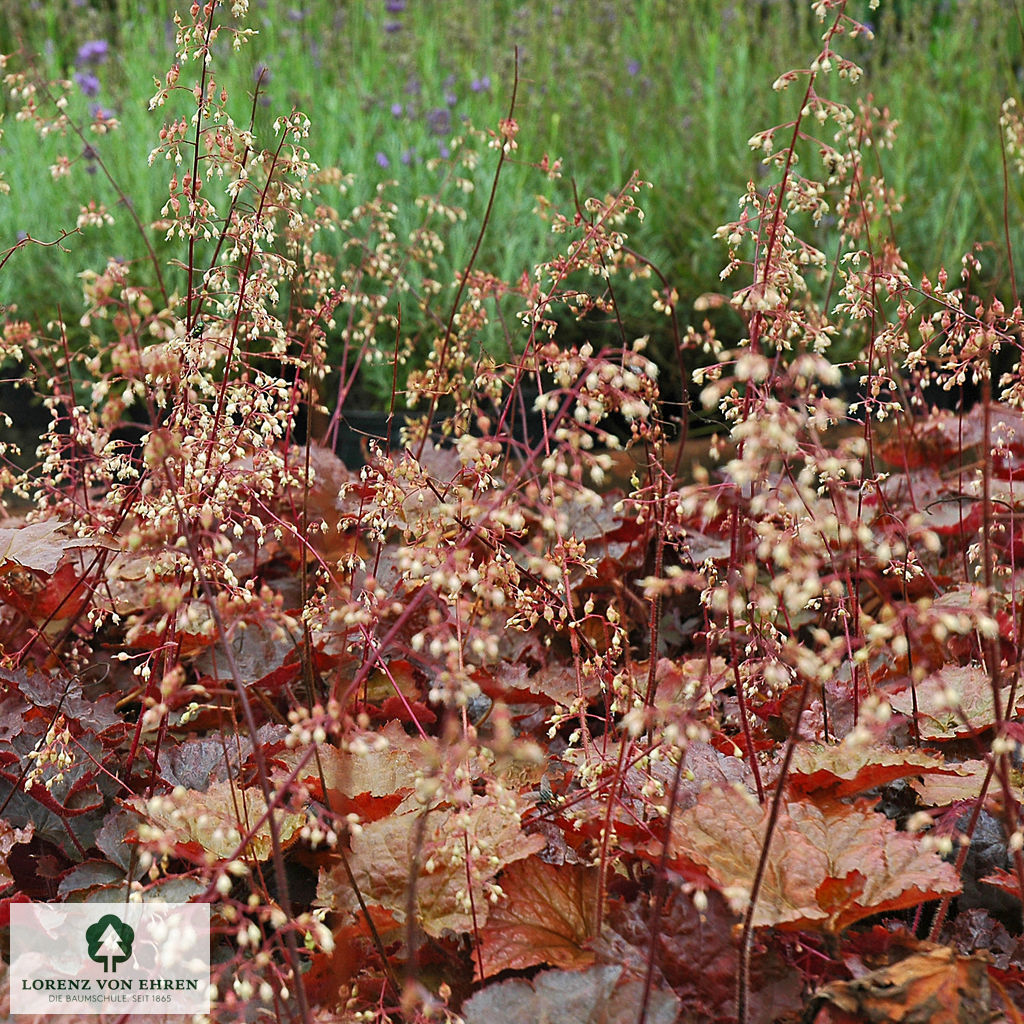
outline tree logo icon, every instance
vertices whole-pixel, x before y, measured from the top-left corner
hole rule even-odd
[[[112,914],[108,914],[101,918],[86,930],[89,957],[94,961],[103,965],[104,973],[116,971],[117,965],[128,960],[131,955],[135,934],[134,929]]]

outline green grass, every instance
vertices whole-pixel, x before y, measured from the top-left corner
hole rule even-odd
[[[236,119],[246,121],[256,66],[270,70],[255,128],[268,141],[273,118],[298,106],[314,123],[309,145],[315,161],[355,174],[355,185],[339,211],[371,194],[378,180],[393,178],[400,227],[407,229],[420,217],[410,198],[438,190],[441,172],[427,165],[450,135],[428,112],[448,110],[454,135],[464,117],[480,128],[492,127],[507,112],[518,47],[520,162],[508,166],[478,265],[510,280],[554,251],[545,226],[531,214],[538,192],[570,205],[574,183],[581,197],[616,190],[636,167],[655,186],[642,200],[647,217],[630,242],[656,262],[680,293],[683,320],[695,296],[718,289],[724,251],[711,237],[714,228],[735,215],[737,195],[763,171],[744,143],[754,131],[793,117],[798,89],[776,94],[768,87],[780,72],[804,61],[821,30],[805,3],[782,0],[743,3],[655,0],[563,4],[408,0],[402,13],[391,13],[384,2],[252,2],[252,22],[260,32],[242,54],[217,69],[236,101]],[[960,254],[975,240],[996,242],[986,260],[986,287],[1005,292],[1008,274],[1002,223],[1002,172],[997,122],[1000,101],[1019,91],[1021,40],[1012,5],[989,0],[882,4],[881,14],[869,14],[866,3],[850,3],[851,14],[879,19],[876,42],[847,41],[848,54],[866,67],[868,92],[901,123],[895,149],[879,154],[888,181],[905,199],[896,234],[914,275],[933,274],[941,263],[958,270]],[[94,144],[145,222],[154,219],[166,196],[167,168],[145,163],[166,110],[147,111],[153,76],[162,74],[172,52],[169,3],[38,4],[35,10],[3,0],[0,45],[10,52],[22,38],[51,76],[72,73],[78,46],[88,39],[108,39],[111,56],[95,70],[102,87],[95,100],[116,111],[124,128]],[[49,241],[74,224],[80,203],[93,196],[113,209],[118,224],[65,240],[65,251],[28,247],[15,254],[0,273],[0,301],[40,324],[59,310],[73,325],[81,305],[79,273],[102,267],[110,255],[137,260],[143,249],[112,188],[80,163],[69,181],[51,182],[44,170],[60,151],[78,154],[79,143],[37,139],[27,126],[6,118],[0,164],[13,193],[0,202],[0,249],[13,244],[21,231]],[[476,172],[476,191],[464,201],[468,219],[446,231],[448,280],[466,263],[482,216],[494,162],[483,162]],[[646,284],[619,292],[636,333],[658,325]],[[553,184],[528,166],[546,154],[564,158],[565,177]],[[1021,184],[1011,178],[1011,237],[1021,243]],[[163,258],[183,258],[175,247],[160,246]],[[75,96],[79,113],[90,102]]]

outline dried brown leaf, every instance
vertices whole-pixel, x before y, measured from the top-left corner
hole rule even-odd
[[[356,811],[364,822],[383,816],[375,812],[375,803],[399,814],[418,808],[414,793],[416,771],[425,767],[426,759],[418,741],[408,737],[398,722],[390,722],[374,734],[354,733],[344,750],[329,744],[318,745],[316,757],[308,759],[297,779],[317,798],[337,813],[345,814]],[[278,753],[277,759],[286,766],[288,774],[305,754],[305,747]],[[328,792],[322,793],[324,782]]]

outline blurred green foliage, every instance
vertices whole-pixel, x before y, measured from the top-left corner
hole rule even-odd
[[[251,0],[248,22],[259,31],[246,48],[216,71],[238,103],[238,121],[247,118],[256,79],[265,68],[256,110],[256,132],[268,135],[274,117],[296,107],[310,115],[312,159],[356,175],[349,205],[391,177],[402,226],[415,224],[412,197],[437,190],[439,170],[430,165],[466,121],[486,129],[505,116],[518,65],[519,152],[503,181],[478,266],[511,280],[553,251],[547,226],[531,214],[539,191],[570,209],[574,198],[614,191],[636,167],[655,187],[641,200],[647,217],[629,243],[654,261],[678,292],[684,323],[694,297],[718,289],[725,253],[712,231],[735,216],[737,196],[766,172],[745,142],[755,131],[793,118],[799,90],[775,93],[770,85],[784,70],[805,65],[817,51],[821,30],[807,0],[638,0],[634,1],[368,0]],[[836,99],[868,93],[900,123],[895,149],[878,153],[878,169],[904,199],[894,231],[913,276],[959,267],[960,255],[975,242],[992,243],[983,258],[987,288],[1005,292],[1009,273],[1003,221],[1004,191],[998,120],[1001,101],[1020,92],[1022,44],[1017,4],[990,0],[885,0],[872,12],[866,0],[850,0],[849,14],[874,24],[875,40],[847,40],[844,54],[864,66],[866,83],[828,82]],[[149,168],[146,160],[167,110],[148,111],[153,77],[162,75],[173,55],[173,3],[69,0],[29,3],[0,2],[0,50],[33,52],[47,76],[95,75],[94,96],[72,90],[72,108],[83,114],[95,102],[114,112],[124,127],[92,143],[144,222],[153,221],[166,197],[166,168]],[[115,256],[137,260],[141,250],[128,216],[117,216],[118,196],[76,140],[42,139],[7,116],[0,163],[12,195],[0,198],[0,251],[25,232],[47,241],[73,225],[85,196],[105,202],[118,219],[113,227],[88,229],[64,242],[66,252],[29,246],[14,255],[0,273],[0,302],[17,304],[21,316],[44,322],[60,308],[71,322],[81,301],[78,274]],[[482,215],[492,168],[481,166],[475,192],[465,198],[467,220],[450,228],[446,257],[450,276],[466,262]],[[617,295],[638,333],[659,327],[646,282]],[[1021,182],[1010,174],[1007,206],[1012,247],[1021,242]],[[528,166],[546,155],[564,159],[563,180],[551,184]],[[62,151],[76,160],[71,176],[54,182],[45,170]],[[103,59],[89,64],[81,48],[92,40],[108,43]],[[160,243],[167,259],[183,258],[175,246]]]

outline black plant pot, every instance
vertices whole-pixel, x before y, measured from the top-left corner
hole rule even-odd
[[[357,469],[365,464],[368,443],[375,441],[384,449],[395,449],[401,444],[401,430],[413,417],[405,411],[397,411],[392,415],[387,411],[362,409],[344,411],[339,421],[335,445],[335,452],[348,469]]]
[[[393,414],[388,411],[365,409],[345,409],[341,414],[334,448],[336,453],[348,469],[358,469],[366,463],[367,445],[375,440],[382,449],[397,450],[401,445],[402,428],[425,413],[418,411],[396,410]],[[533,407],[533,397],[529,395],[505,424],[504,433],[520,446],[533,448],[540,444],[544,435],[544,419]],[[435,415],[435,426],[430,435],[435,444],[451,444],[451,437],[445,438],[436,427],[445,414],[441,411]],[[480,432],[475,422],[471,424],[470,433],[479,437]],[[498,416],[492,412],[492,425],[496,425]]]

